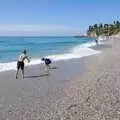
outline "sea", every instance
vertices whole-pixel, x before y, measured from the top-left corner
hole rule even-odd
[[[25,61],[26,66],[41,64],[42,63],[41,58],[44,57],[50,58],[51,60],[55,62],[61,60],[67,60],[72,59],[81,58],[85,56],[89,56],[91,55],[98,54],[101,52],[91,49],[90,47],[95,45],[95,38],[85,38],[87,37],[80,38],[76,38],[72,36],[0,36],[0,72],[5,71],[12,70],[16,70],[16,64],[18,56],[19,56],[24,49],[26,49],[30,58],[30,63],[27,63],[27,61]]]

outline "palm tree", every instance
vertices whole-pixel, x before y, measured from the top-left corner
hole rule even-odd
[[[88,35],[92,34],[96,34],[97,36],[102,35],[107,35],[105,36],[116,34],[119,32],[120,32],[120,22],[118,21],[113,21],[113,24],[101,24],[103,23],[98,24],[90,25],[87,32]]]

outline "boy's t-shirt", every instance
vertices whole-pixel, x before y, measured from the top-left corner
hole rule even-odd
[[[51,60],[47,58],[45,58],[45,64],[50,64],[51,62]]]
[[[21,54],[18,59],[18,61],[23,62],[26,57],[27,59],[27,55],[23,54]]]

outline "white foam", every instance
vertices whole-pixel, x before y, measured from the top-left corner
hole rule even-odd
[[[81,44],[83,45],[78,45],[73,48],[70,50],[69,51],[69,52],[65,54],[51,55],[47,56],[47,57],[52,59],[53,61],[64,60],[72,59],[79,58],[86,56],[94,55],[95,54],[99,54],[100,52],[101,51],[97,51],[90,48],[88,47],[95,45],[95,44],[91,42],[92,43]]]
[[[108,40],[108,37],[106,36],[99,36],[98,39],[99,41],[103,41]]]
[[[79,47],[84,48],[88,48],[96,45],[97,44],[93,41],[89,42],[88,42],[84,44],[78,45]]]
[[[0,63],[0,72],[5,71],[11,70],[15,70],[16,68],[16,62],[11,62],[7,63]]]
[[[14,62],[4,63],[0,63],[0,72],[4,71],[15,70],[16,70],[17,65],[16,67],[17,63],[15,60]],[[37,59],[32,59],[30,63],[27,63],[25,60],[25,65],[28,66],[32,65],[41,64],[42,63],[41,60]]]
[[[47,57],[53,60],[53,61],[64,60],[79,58],[86,56],[94,55],[95,54],[99,54],[100,52],[101,51],[97,51],[89,48],[90,47],[96,44],[93,42],[89,42],[89,43],[78,45],[69,50],[68,53],[63,54],[49,55],[45,57]],[[15,62],[4,63],[0,63],[0,72],[5,71],[12,70],[16,70],[16,66],[17,62],[13,61]],[[31,59],[31,62],[29,63],[28,64],[25,60],[25,65],[27,66],[41,64],[42,62],[40,58],[38,59]]]

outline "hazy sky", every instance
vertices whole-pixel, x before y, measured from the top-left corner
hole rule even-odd
[[[113,20],[120,20],[120,0],[0,0],[0,35],[70,35],[77,34],[81,32],[85,32],[89,25],[97,23],[112,23]]]

